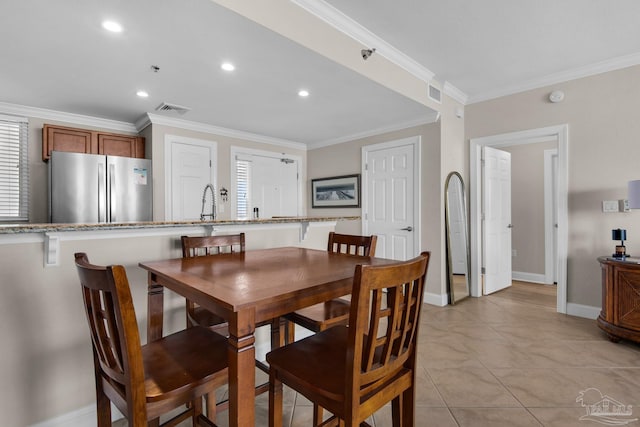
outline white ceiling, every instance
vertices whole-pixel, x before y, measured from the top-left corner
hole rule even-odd
[[[134,123],[148,112],[198,123],[248,132],[284,141],[300,142],[314,146],[425,122],[433,118],[432,111],[208,0],[19,0],[2,0],[0,19],[0,103],[16,104]],[[539,0],[532,2],[505,0],[465,1],[389,0],[328,0],[323,7],[335,6],[358,23],[435,74],[435,80],[454,86],[472,102],[555,81],[592,70],[595,63],[600,70],[640,63],[640,3],[635,0]],[[154,112],[163,101],[192,108],[186,115]],[[120,34],[106,33],[100,26],[105,18],[119,20],[126,30]],[[237,68],[233,74],[224,72],[218,67],[223,60],[233,61]],[[296,95],[300,87],[310,90],[311,96],[303,100]],[[151,93],[145,100],[134,96],[140,88]],[[158,73],[151,71],[151,64],[161,67]]]
[[[23,105],[134,123],[149,112],[166,116],[265,136],[279,140],[306,143],[321,143],[359,134],[420,122],[427,122],[430,110],[208,0],[18,0],[2,0],[0,23],[0,102]],[[191,111],[182,116],[174,112],[156,113],[155,109],[164,102],[190,107]],[[100,24],[107,18],[119,21],[125,29],[121,34],[107,33]],[[220,65],[225,59],[236,64],[236,71],[230,74],[221,70]],[[299,88],[307,88],[311,94],[306,100],[297,96]],[[141,88],[151,95],[146,99],[138,98],[135,94]],[[158,73],[151,71],[151,64],[161,67]]]
[[[435,74],[434,78],[442,83],[448,82],[467,95],[469,102],[484,100],[595,73],[640,63],[640,2],[636,0],[515,0],[402,0],[398,1],[378,0],[326,0],[326,2]]]

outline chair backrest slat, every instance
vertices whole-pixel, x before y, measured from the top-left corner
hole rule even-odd
[[[181,236],[182,251],[185,258],[206,255],[213,255],[226,252],[245,252],[245,237],[244,232],[234,235],[200,236],[191,237],[187,236]]]
[[[327,250],[330,252],[352,254],[366,256],[375,256],[375,251],[377,240],[377,236],[362,236],[341,234],[333,232],[329,233]]]
[[[85,287],[83,291],[85,297],[89,302],[84,304],[88,314],[86,315],[91,317],[90,326],[93,339],[96,345],[99,358],[103,367],[110,370],[113,374],[119,378],[119,382],[123,381],[124,370],[117,323],[114,318],[115,312],[113,305],[113,301],[110,293],[98,290],[91,290]]]
[[[352,365],[346,368],[352,369],[355,374],[351,387],[352,397],[362,396],[375,390],[388,376],[400,371],[404,368],[413,369],[415,364],[416,339],[425,284],[426,273],[430,254],[426,252],[413,260],[388,266],[357,266],[352,295],[352,306],[349,323],[349,345],[353,347],[353,352],[347,363]]]

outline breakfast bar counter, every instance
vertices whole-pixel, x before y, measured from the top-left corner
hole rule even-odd
[[[91,231],[116,230],[129,230],[156,229],[182,227],[208,227],[213,228],[221,226],[235,226],[300,223],[303,224],[313,222],[333,222],[341,220],[359,220],[361,217],[353,216],[346,217],[282,217],[263,219],[241,220],[222,220],[200,221],[196,220],[188,221],[152,221],[146,222],[112,223],[74,224],[44,223],[28,223],[0,224],[0,235],[5,234],[37,233],[58,232]]]
[[[44,266],[60,265],[60,241],[97,240],[119,238],[129,238],[157,236],[203,235],[226,234],[242,232],[259,234],[261,240],[266,232],[272,236],[265,238],[278,246],[284,244],[278,241],[277,235],[284,233],[295,233],[295,240],[301,244],[306,241],[310,228],[334,228],[338,221],[354,222],[361,217],[283,217],[263,219],[243,220],[177,221],[162,221],[119,223],[68,224],[48,223],[8,224],[0,225],[0,245],[20,243],[33,243],[42,242],[44,246]]]

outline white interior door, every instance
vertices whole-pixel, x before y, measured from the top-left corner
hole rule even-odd
[[[484,294],[486,295],[511,286],[512,276],[511,237],[512,226],[511,221],[511,168],[510,153],[488,147],[483,147],[483,207],[484,211],[483,238],[484,270]]]
[[[364,179],[363,203],[364,212],[363,231],[365,235],[377,235],[376,256],[399,260],[406,260],[418,255],[418,225],[416,209],[419,205],[419,197],[417,197],[417,170],[416,159],[419,159],[419,138],[409,138],[389,143],[363,147]]]
[[[166,171],[170,179],[170,194],[168,202],[170,209],[169,219],[176,221],[187,220],[199,220],[202,209],[202,201],[203,191],[206,185],[211,183],[215,186],[213,168],[215,161],[215,145],[207,141],[200,141],[176,137],[170,140],[170,171]],[[211,209],[208,195],[206,209],[208,213]]]
[[[295,159],[270,157],[253,155],[251,159],[251,199],[251,210],[258,208],[259,218],[270,218],[276,216],[297,216],[299,198],[298,191],[298,163]]]

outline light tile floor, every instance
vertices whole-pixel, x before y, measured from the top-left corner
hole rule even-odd
[[[512,288],[484,298],[467,298],[454,306],[440,307],[424,305],[419,341],[418,388],[416,402],[416,425],[422,427],[468,427],[533,426],[564,427],[605,425],[602,418],[583,419],[587,414],[586,402],[594,403],[605,395],[625,405],[632,405],[632,414],[612,421],[635,419],[627,425],[640,425],[640,345],[627,342],[611,343],[592,320],[562,315],[555,312],[555,288],[542,285],[515,284]],[[285,396],[285,419],[288,427],[311,426],[312,407],[306,399],[290,391]],[[268,401],[266,394],[258,397],[256,405],[256,424],[267,427]],[[385,406],[369,422],[376,427],[390,426],[390,408]],[[226,411],[218,416],[220,426],[227,426]],[[113,425],[123,426],[127,423],[120,422]],[[267,378],[260,373],[259,381]],[[584,390],[584,399],[578,399]]]

